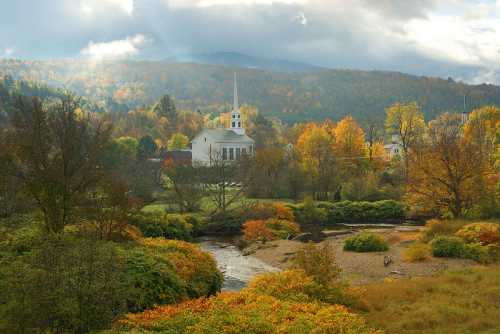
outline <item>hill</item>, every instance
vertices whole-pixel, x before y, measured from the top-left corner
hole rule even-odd
[[[467,109],[492,104],[500,105],[500,87],[486,84],[474,86],[439,78],[421,77],[392,72],[323,69],[309,72],[289,73],[265,70],[190,63],[175,63],[167,61],[114,61],[97,62],[69,60],[40,61],[0,60],[0,75],[10,74],[17,78],[68,89],[94,102],[101,108],[124,111],[144,105],[150,105],[165,93],[174,96],[178,107],[200,111],[204,113],[228,111],[231,105],[233,72],[238,71],[240,101],[257,107],[266,116],[277,117],[287,122],[314,120],[329,118],[336,120],[346,115],[351,115],[361,121],[385,119],[384,109],[396,101],[417,101],[422,107],[427,118],[432,118],[441,112],[450,110],[463,111],[463,95],[467,96]]]
[[[171,59],[171,61],[179,63],[189,63],[206,64],[219,65],[242,68],[268,70],[280,72],[296,73],[316,71],[321,69],[321,67],[304,63],[278,59],[270,59],[251,56],[235,52],[215,52],[217,53],[205,54],[200,54],[188,55]]]

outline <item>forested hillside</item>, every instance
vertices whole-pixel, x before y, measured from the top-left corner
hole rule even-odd
[[[165,62],[137,61],[121,61],[94,63],[85,61],[64,60],[58,61],[31,61],[5,60],[0,62],[0,75],[10,74],[15,78],[44,83],[58,87],[63,87],[87,98],[110,111],[124,111],[143,105],[150,105],[165,93],[175,97],[177,106],[181,109],[199,110],[203,112],[219,112],[229,110],[232,99],[232,80],[234,71],[238,72],[241,101],[255,106],[266,116],[273,116],[291,122],[329,118],[337,120],[348,114],[362,122],[369,119],[382,120],[384,116],[384,109],[397,101],[416,101],[421,105],[427,120],[446,110],[462,111],[464,94],[467,98],[467,109],[471,110],[480,106],[493,104],[500,105],[500,87],[491,85],[472,86],[443,79],[412,76],[393,72],[338,70],[324,70],[305,73],[283,73],[252,69],[237,69],[223,66]]]

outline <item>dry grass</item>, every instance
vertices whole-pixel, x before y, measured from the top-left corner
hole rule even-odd
[[[384,330],[389,334],[394,333],[417,334],[439,334],[443,333],[466,334],[478,333],[485,334],[500,333],[500,265],[488,267],[477,267],[459,272],[448,273],[435,277],[419,278],[374,284],[366,286],[361,296],[364,304],[357,306],[364,314],[370,325]]]

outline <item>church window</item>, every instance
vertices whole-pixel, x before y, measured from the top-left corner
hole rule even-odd
[[[235,149],[231,148],[229,150],[229,160],[234,160],[234,150]]]
[[[234,128],[236,123],[237,122],[232,122],[232,127]]]
[[[241,127],[241,122],[238,122],[238,127]]]
[[[241,150],[240,148],[236,148],[236,159],[239,160],[241,155]]]
[[[241,150],[242,155],[246,155],[247,151],[246,153],[246,148],[242,148],[242,152]]]
[[[222,157],[223,160],[227,160],[227,148],[223,148]]]
[[[240,116],[239,113],[237,117],[239,120]]]
[[[237,117],[236,116],[234,113],[232,116],[233,119]]]

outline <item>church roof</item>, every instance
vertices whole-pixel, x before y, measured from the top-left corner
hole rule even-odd
[[[215,129],[205,129],[193,139],[193,142],[197,140],[198,138],[203,137],[207,137],[211,139],[216,142],[232,142],[245,143],[254,142],[254,140],[245,134],[241,135],[234,132],[233,130],[225,128],[217,128]]]

